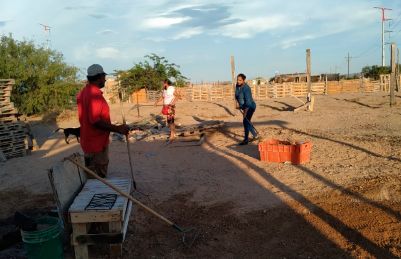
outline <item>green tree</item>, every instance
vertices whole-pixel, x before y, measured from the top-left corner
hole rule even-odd
[[[34,42],[26,41],[16,41],[11,36],[2,36],[0,40],[0,78],[11,78],[15,79],[16,83],[13,90],[11,99],[20,112],[28,114],[34,114],[57,110],[69,107],[75,103],[75,97],[80,88],[77,78],[78,68],[66,64],[63,60],[63,55],[53,50],[35,46]]]
[[[127,70],[122,70],[116,71],[118,76],[121,83],[121,87],[125,89],[127,93],[131,94],[133,92],[139,89],[144,88],[151,90],[160,90],[162,87],[162,81],[167,78],[172,79],[175,83],[176,86],[181,87],[186,84],[186,77],[182,75],[179,69],[179,66],[173,63],[169,63],[169,62],[165,57],[161,57],[153,53],[145,56],[145,61],[134,65],[131,69]]]
[[[386,66],[380,66],[374,65],[372,66],[366,66],[362,68],[362,74],[366,77],[373,78],[371,79],[377,80],[379,79],[381,74],[389,74],[391,71],[390,67]]]

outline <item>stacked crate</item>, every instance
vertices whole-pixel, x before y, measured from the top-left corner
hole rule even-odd
[[[17,116],[18,112],[14,105],[10,100],[11,94],[12,89],[15,83],[14,79],[0,79],[0,151],[8,160],[8,158],[24,156],[26,153],[25,143],[26,133],[26,128],[24,123],[17,121]]]
[[[13,86],[16,82],[12,79],[0,79],[0,122],[11,122],[15,121],[15,114],[17,114],[17,111],[10,99]]]

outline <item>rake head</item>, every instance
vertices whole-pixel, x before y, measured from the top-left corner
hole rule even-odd
[[[182,233],[182,241],[183,245],[187,248],[191,248],[194,243],[198,237],[199,236],[199,232],[194,228],[188,228],[184,229],[175,224],[174,223],[173,228],[174,228],[180,232]]]

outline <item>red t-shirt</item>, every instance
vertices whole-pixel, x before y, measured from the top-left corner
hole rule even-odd
[[[103,151],[105,147],[109,144],[109,136],[110,132],[99,129],[94,126],[97,121],[102,120],[110,123],[110,112],[109,107],[105,99],[104,99],[102,91],[95,85],[87,84],[81,91],[77,96],[78,112],[80,124],[80,143],[82,148],[85,153],[92,153],[99,152]]]

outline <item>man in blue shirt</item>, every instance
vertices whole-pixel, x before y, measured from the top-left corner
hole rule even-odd
[[[249,142],[249,132],[251,132],[253,136],[252,141],[259,138],[255,129],[251,123],[251,119],[256,109],[256,104],[253,99],[251,90],[249,86],[245,82],[246,77],[243,73],[237,75],[237,81],[235,93],[235,97],[238,103],[239,107],[243,114],[243,119],[244,131],[245,135],[243,141],[238,144],[241,145],[247,145]]]

